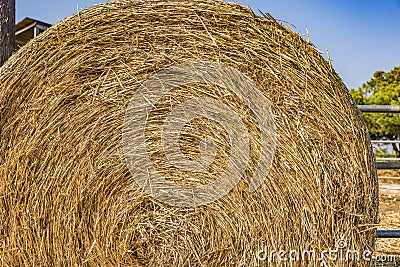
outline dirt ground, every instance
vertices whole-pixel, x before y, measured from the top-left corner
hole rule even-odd
[[[380,219],[380,227],[377,229],[388,230],[400,230],[400,191],[397,192],[388,190],[380,190],[380,205],[379,209]],[[400,239],[378,239],[377,246],[377,252],[396,252],[400,255]]]
[[[380,225],[378,229],[385,230],[400,230],[400,191],[396,188],[393,189],[388,186],[381,186],[379,193],[380,197],[380,205],[379,209],[380,221]],[[371,266],[400,266],[400,239],[377,239],[376,254],[379,255],[392,255],[396,256],[396,262],[382,264],[382,263]],[[389,170],[381,171],[381,169],[378,173],[379,177],[386,177],[378,179],[380,184],[391,184],[395,185],[400,185],[400,174],[399,171]],[[395,179],[398,177],[399,179]]]

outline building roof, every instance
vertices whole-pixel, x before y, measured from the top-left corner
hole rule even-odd
[[[27,43],[32,39],[51,26],[52,25],[41,21],[30,18],[27,17],[18,23],[16,25],[16,45],[18,49]]]

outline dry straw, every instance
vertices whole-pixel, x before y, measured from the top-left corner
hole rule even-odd
[[[338,240],[345,239],[349,249],[361,251],[373,249],[378,205],[376,170],[367,130],[342,81],[314,46],[269,16],[259,17],[248,8],[234,3],[206,0],[172,1],[117,1],[91,7],[58,23],[17,52],[0,70],[0,263],[5,266],[253,266],[258,249],[265,244],[270,250],[319,251],[336,248]],[[224,197],[209,205],[190,208],[172,207],[150,197],[137,186],[125,162],[122,145],[122,130],[126,108],[138,88],[157,72],[174,65],[193,61],[223,63],[245,74],[257,84],[269,103],[274,119],[277,135],[276,153],[269,175],[261,187],[253,193],[249,193],[249,182],[258,163],[258,128],[251,115],[238,108],[234,112],[244,112],[244,123],[249,129],[251,159],[239,184]],[[195,158],[199,156],[199,137],[209,136],[221,152],[210,168],[197,174],[193,182],[170,166],[162,165],[162,154],[152,153],[159,150],[157,121],[152,120],[156,130],[148,132],[153,164],[158,167],[164,176],[178,184],[192,186],[207,182],[221,174],[229,161],[229,140],[220,124],[202,118],[187,126],[179,144],[184,154]],[[160,102],[153,114],[153,119],[168,111],[168,106],[194,95],[207,94],[224,101],[241,102],[234,97],[223,99],[223,87],[195,84],[172,91],[165,103]],[[368,266],[368,262],[346,263],[326,259],[328,266]],[[320,266],[321,263],[298,261],[291,266]],[[259,264],[278,266],[277,262]]]

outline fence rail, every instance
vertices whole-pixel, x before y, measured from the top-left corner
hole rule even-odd
[[[384,170],[386,169],[387,170],[400,169],[400,162],[376,162],[377,169]]]
[[[400,161],[400,158],[376,158],[377,161]]]
[[[358,105],[359,110],[365,113],[400,113],[400,106],[396,105]]]
[[[396,144],[400,143],[400,140],[372,140],[371,143],[376,144],[390,144],[394,143]]]
[[[377,238],[400,238],[400,230],[377,230],[376,235]]]

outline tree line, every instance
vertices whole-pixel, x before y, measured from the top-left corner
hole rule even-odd
[[[380,70],[375,72],[372,78],[357,89],[350,89],[350,93],[357,105],[400,105],[400,65],[387,72]],[[400,114],[394,113],[364,113],[363,115],[372,139],[381,139],[396,140],[400,139]],[[393,149],[396,153],[396,157],[400,157],[400,150],[398,145],[392,144]]]

